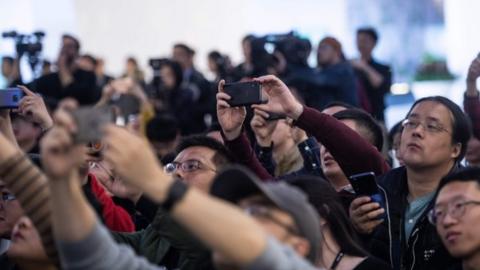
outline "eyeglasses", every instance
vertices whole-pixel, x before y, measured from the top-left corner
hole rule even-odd
[[[191,159],[193,160],[187,160],[183,162],[173,162],[168,164],[164,166],[164,171],[168,174],[172,174],[176,172],[178,170],[180,170],[187,173],[193,172],[201,169],[205,169],[210,170],[215,172],[216,170],[205,165],[199,161],[195,160]]]
[[[408,130],[412,130],[416,129],[420,124],[424,129],[424,130],[430,133],[439,133],[443,131],[449,133],[451,132],[444,128],[441,124],[434,121],[431,121],[424,123],[418,120],[410,119],[406,119],[402,122],[402,126],[406,129]]]
[[[294,235],[300,236],[300,234],[296,228],[281,221],[277,218],[271,214],[271,208],[261,205],[251,205],[243,209],[249,215],[253,217],[265,218],[279,226],[283,228],[288,232]]]
[[[453,218],[457,220],[461,218],[465,213],[466,207],[468,205],[480,205],[480,201],[465,201],[461,200],[459,201],[455,201],[448,203],[447,207],[436,207],[430,210],[428,214],[428,220],[429,220],[431,224],[435,225],[440,221],[444,219],[447,214],[452,218]]]
[[[13,194],[9,193],[3,193],[5,194],[1,194],[1,199],[5,202],[15,200],[16,198]]]

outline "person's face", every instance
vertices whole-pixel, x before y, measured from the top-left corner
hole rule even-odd
[[[95,67],[94,63],[89,60],[88,58],[84,57],[80,57],[77,62],[78,67],[84,70],[93,72],[94,70],[95,72]]]
[[[104,67],[105,63],[103,59],[97,59],[97,63],[96,68],[95,70],[96,74],[103,74],[104,72]]]
[[[13,67],[11,63],[3,60],[2,63],[1,71],[3,76],[6,77],[10,76],[11,72],[12,74]]]
[[[217,65],[215,61],[214,59],[213,61],[213,59],[209,57],[208,60],[208,67],[210,71],[214,73],[217,72],[218,68],[217,70]]]
[[[361,55],[370,55],[372,52],[376,44],[372,37],[369,35],[364,33],[361,33],[357,34],[357,40],[356,38],[357,47]]]
[[[176,85],[176,78],[172,69],[172,68],[166,65],[164,65],[160,70],[160,76],[162,81],[164,85],[167,89],[174,89]]]
[[[22,216],[15,225],[14,230],[13,228],[11,239],[11,243],[7,253],[9,257],[15,260],[19,260],[33,262],[48,262],[48,258],[46,254],[45,250],[41,242],[40,237],[37,230],[34,226],[29,218],[25,216]]]
[[[74,57],[75,59],[78,54],[78,52],[75,41],[70,38],[63,38],[62,40],[62,44],[61,53],[73,59]]]
[[[453,117],[450,111],[443,105],[437,102],[429,101],[425,101],[416,105],[411,112],[408,119],[416,123],[420,122],[421,124],[414,128],[404,127],[401,137],[400,150],[404,163],[411,168],[422,168],[434,166],[450,165],[459,154],[461,146],[457,144],[452,144],[452,129]],[[432,127],[436,127],[437,131],[432,131]]]
[[[174,161],[176,163],[184,163],[188,161],[194,161],[200,166],[192,171],[185,171],[180,168],[176,170],[174,174],[183,181],[187,184],[199,189],[204,192],[208,193],[213,180],[216,174],[217,168],[213,162],[213,158],[215,154],[215,151],[209,148],[201,146],[193,146],[185,149],[177,155]]]
[[[177,47],[173,49],[173,53],[172,57],[174,61],[178,62],[184,69],[188,67],[192,64],[193,59],[192,58],[188,53],[188,52],[181,48]]]
[[[346,178],[346,177],[339,165],[334,158],[330,152],[322,145],[320,145],[320,150],[321,164],[323,172],[327,179],[332,179],[333,180]],[[349,120],[345,119],[340,121],[353,130],[360,134],[358,130],[357,126],[353,120]],[[348,184],[348,182],[344,182],[340,183],[331,183],[338,188],[344,186]]]
[[[0,203],[0,238],[9,239],[11,235],[14,225],[23,214],[23,210],[20,205],[18,201],[13,195],[5,186],[0,180],[0,190],[1,194]]]
[[[436,212],[443,213],[437,216],[436,228],[441,239],[444,245],[452,256],[463,258],[468,257],[480,251],[480,232],[475,225],[480,223],[480,209],[479,205],[472,203],[463,204],[466,202],[480,202],[480,190],[478,184],[474,181],[468,182],[453,182],[445,186],[440,192],[437,198],[435,206]]]
[[[476,137],[472,136],[468,143],[466,151],[466,155],[465,157],[469,164],[469,165],[474,166],[480,166],[480,141]]]
[[[37,126],[36,126],[32,123],[20,117],[16,117],[12,122],[12,127],[15,137],[17,141],[20,145],[27,144],[33,142],[37,140],[41,133],[41,129]]]
[[[251,46],[251,42],[248,40],[246,40],[242,42],[242,49],[244,58],[246,61],[250,61],[251,59],[251,50],[252,52]]]
[[[317,50],[317,61],[319,65],[328,65],[336,58],[337,54],[337,53],[333,47],[325,43],[320,43]]]

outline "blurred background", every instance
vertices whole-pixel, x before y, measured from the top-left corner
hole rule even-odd
[[[406,110],[414,99],[434,94],[447,96],[456,102],[461,102],[466,72],[471,61],[480,51],[480,37],[478,33],[477,20],[480,1],[476,0],[266,0],[204,0],[200,1],[190,0],[167,1],[163,0],[96,0],[18,0],[12,1],[0,0],[0,29],[2,33],[12,31],[28,34],[41,30],[45,35],[41,37],[42,50],[36,57],[40,60],[55,61],[58,55],[62,33],[71,33],[81,40],[83,53],[87,53],[103,58],[107,72],[118,77],[124,70],[126,57],[131,56],[136,58],[148,77],[153,75],[149,66],[149,58],[170,56],[173,44],[180,42],[188,44],[196,51],[195,59],[196,67],[208,76],[207,55],[210,50],[219,50],[230,56],[232,63],[236,64],[242,61],[241,39],[247,34],[263,35],[270,34],[283,34],[294,30],[298,36],[309,39],[315,48],[319,40],[327,35],[334,36],[342,43],[346,58],[356,58],[355,33],[357,28],[370,25],[378,30],[379,40],[373,56],[377,59],[392,66],[393,80],[391,95],[387,96],[386,124],[387,128],[404,117]],[[0,56],[15,55],[15,40],[8,37],[0,38]],[[26,82],[34,78],[25,56],[21,61],[22,74]],[[308,62],[315,65],[315,57],[313,52]],[[5,87],[5,79],[0,77],[0,86]]]

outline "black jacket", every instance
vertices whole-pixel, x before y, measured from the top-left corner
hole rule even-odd
[[[460,261],[450,256],[448,252],[443,246],[435,227],[428,222],[427,215],[428,211],[433,207],[434,201],[429,202],[428,206],[415,225],[409,238],[405,240],[404,221],[405,210],[408,204],[407,199],[408,191],[406,170],[403,166],[392,170],[378,178],[378,182],[382,189],[386,202],[387,217],[383,223],[377,227],[369,241],[369,250],[375,256],[391,263],[394,269],[416,269],[420,270],[437,269],[447,269],[455,265],[460,263]]]

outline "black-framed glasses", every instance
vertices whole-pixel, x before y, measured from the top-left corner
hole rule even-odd
[[[16,198],[13,194],[9,193],[5,193],[1,194],[1,197],[2,201],[6,202],[11,201],[16,199]]]
[[[457,220],[461,218],[465,213],[467,205],[480,205],[480,201],[472,201],[474,200],[466,201],[461,200],[459,201],[455,201],[448,203],[446,207],[440,206],[435,207],[429,211],[428,215],[428,219],[432,225],[436,225],[440,221],[444,219],[447,214],[451,217]]]
[[[296,228],[283,222],[271,214],[271,208],[261,205],[251,205],[246,207],[245,206],[244,210],[247,214],[253,217],[265,218],[279,226],[283,228],[288,232],[294,235],[300,236],[300,234]]]
[[[445,128],[439,123],[435,121],[431,121],[423,122],[419,120],[413,119],[405,119],[402,123],[402,125],[405,129],[409,130],[413,130],[417,128],[420,124],[428,133],[439,133],[443,131],[449,133],[451,132]]]
[[[168,163],[168,164],[164,166],[164,171],[168,174],[172,174],[176,172],[178,170],[182,170],[180,171],[188,173],[193,172],[202,169],[210,170],[216,172],[216,170],[207,166],[198,160],[190,159],[192,160],[187,160],[183,162],[176,162]]]

